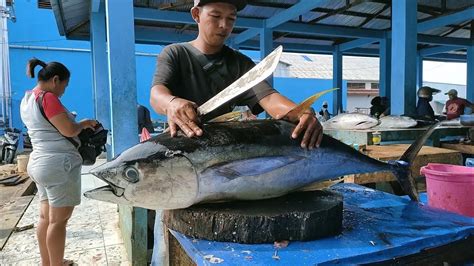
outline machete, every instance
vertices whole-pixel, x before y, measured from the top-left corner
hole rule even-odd
[[[199,116],[203,116],[207,114],[216,109],[247,91],[262,81],[273,73],[277,66],[283,49],[281,45],[276,48],[276,49],[250,70],[219,93],[197,108],[197,112]]]

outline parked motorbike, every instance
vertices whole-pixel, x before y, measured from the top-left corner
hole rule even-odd
[[[8,164],[9,164],[13,163],[16,153],[21,132],[19,129],[13,128],[6,128],[3,135],[1,136],[0,137],[0,158],[1,162]]]

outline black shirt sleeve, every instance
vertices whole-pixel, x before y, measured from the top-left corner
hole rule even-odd
[[[171,46],[166,46],[161,52],[158,56],[155,70],[152,83],[152,87],[156,85],[163,85],[172,91],[178,84],[177,80],[180,76],[179,69],[176,64],[179,62],[178,55],[177,51]]]

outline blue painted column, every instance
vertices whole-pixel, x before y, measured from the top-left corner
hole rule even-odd
[[[334,116],[342,112],[343,110],[343,102],[342,98],[343,90],[342,78],[343,70],[343,62],[342,53],[340,50],[338,45],[336,45],[335,47],[334,45],[333,56],[333,87],[335,88],[339,88],[339,90],[336,90],[333,94],[333,108],[332,113]]]
[[[105,5],[103,1],[99,0],[92,0],[91,5],[90,30],[91,34],[91,46],[92,74],[95,118],[103,124],[104,128],[111,129],[110,106],[110,97],[108,75],[107,57],[106,36],[105,11]],[[107,145],[107,158],[109,161],[112,157],[111,146],[109,142]]]
[[[379,65],[379,95],[382,97],[388,96],[392,102],[391,96],[390,98],[391,92],[391,38],[386,37],[380,40],[379,57],[380,58]]]
[[[133,0],[121,0],[119,5],[115,0],[105,0],[107,35],[110,98],[112,139],[112,152],[115,157],[126,149],[138,143],[137,114],[136,68],[135,55],[134,7]],[[147,209],[135,208],[127,206],[119,205],[119,221],[121,230],[129,260],[132,265],[145,265],[147,262]]]
[[[421,54],[419,53],[417,53],[417,67],[416,71],[417,75],[417,90],[423,86],[423,58]]]
[[[269,28],[263,28],[261,29],[260,38],[260,57],[262,61],[268,54],[270,54],[273,50],[273,30]],[[272,87],[273,85],[273,74],[266,79],[270,84]]]
[[[474,103],[474,21],[471,21],[470,30],[471,30],[470,34],[471,46],[467,47],[467,72],[466,91],[466,97],[470,102]]]
[[[409,0],[392,1],[392,48],[391,91],[391,115],[414,114],[416,111],[416,76],[417,36],[417,1]]]
[[[469,101],[474,103],[474,45],[470,45],[472,46],[467,47],[467,70],[466,97]],[[474,23],[471,24],[471,28],[472,30],[472,26]]]

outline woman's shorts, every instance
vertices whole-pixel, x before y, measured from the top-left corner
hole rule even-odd
[[[81,199],[81,173],[82,159],[79,154],[67,153],[45,154],[35,153],[33,152],[30,156],[27,168],[28,174],[36,184],[39,196],[41,201],[48,200],[51,207],[63,207],[80,205]]]

